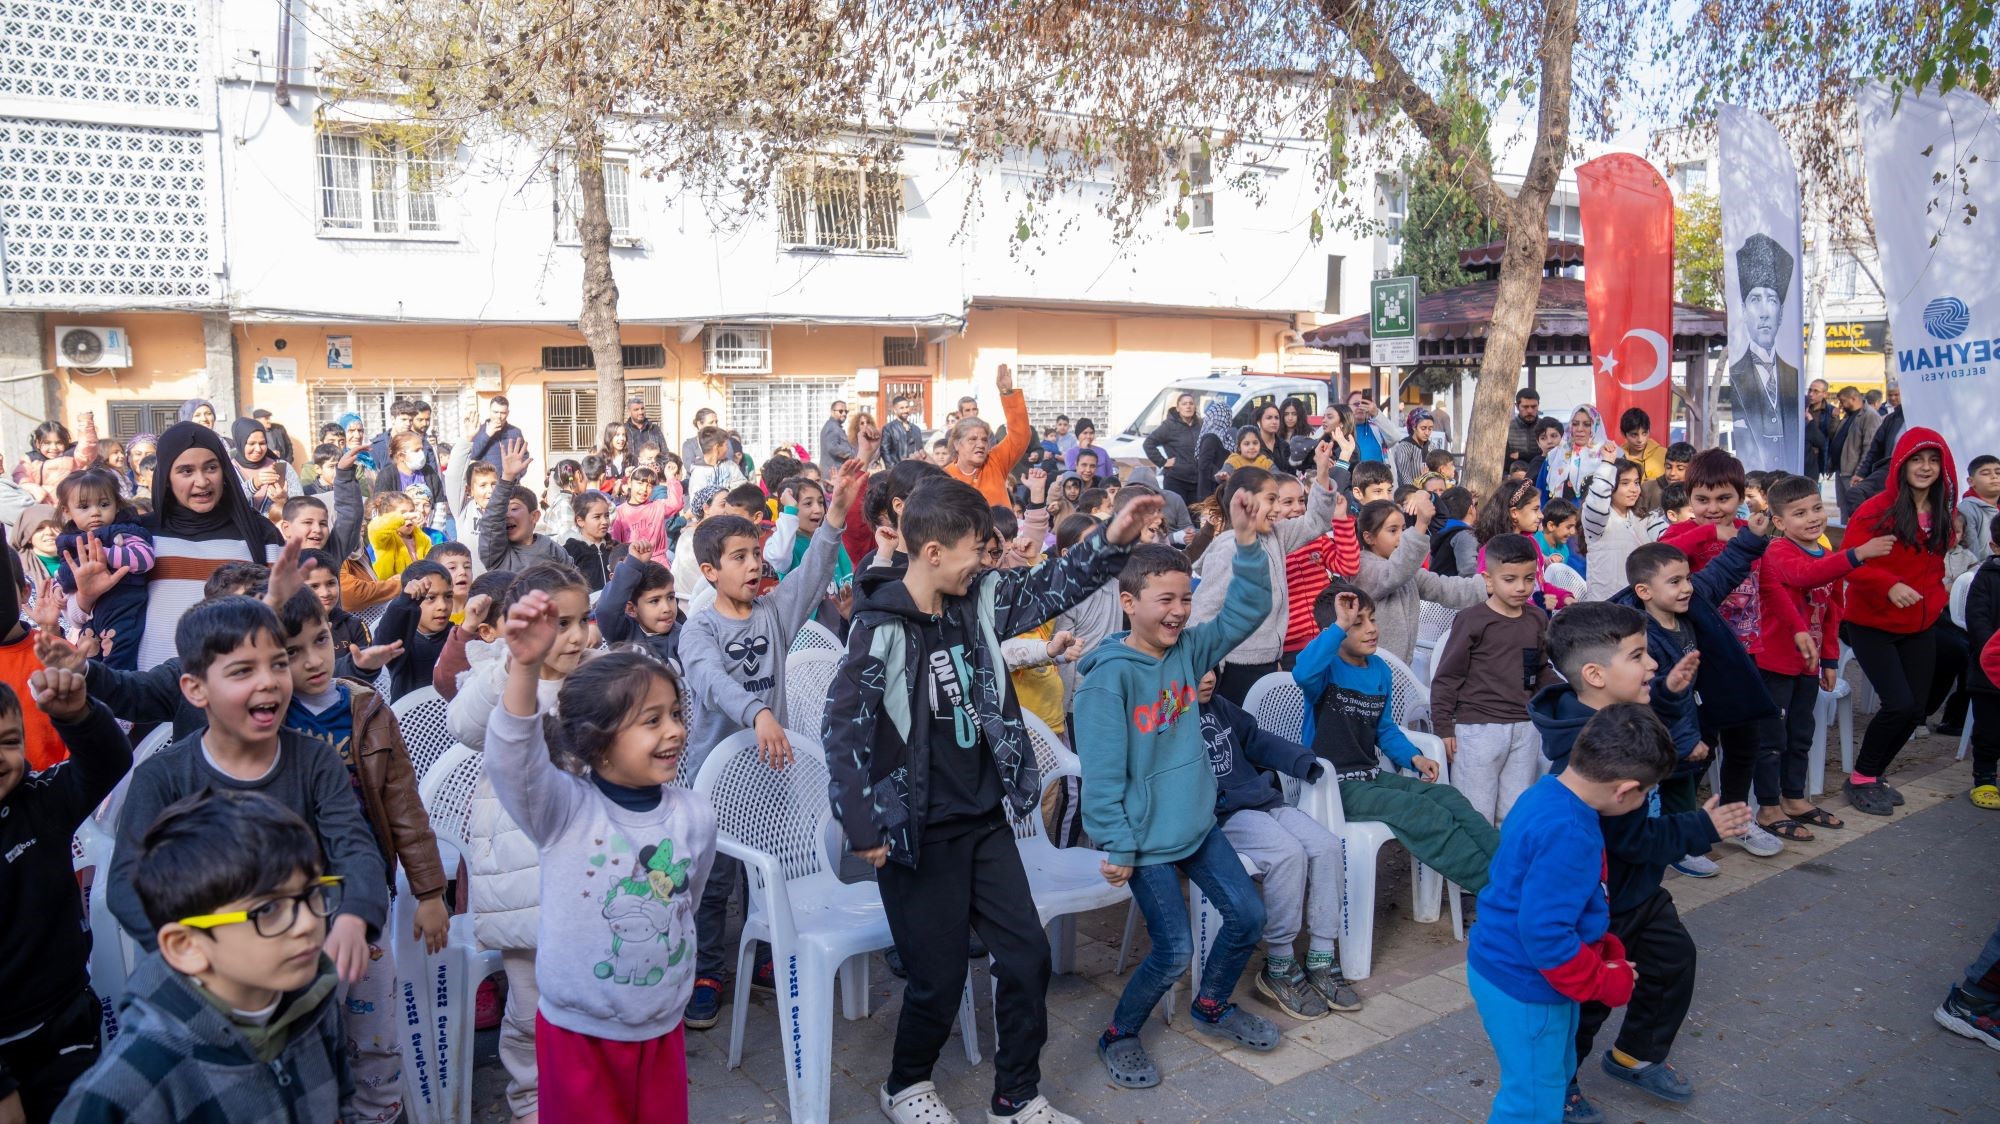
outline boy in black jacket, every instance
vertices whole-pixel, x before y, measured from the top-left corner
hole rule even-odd
[[[1340,970],[1337,947],[1341,927],[1344,884],[1342,842],[1309,814],[1287,803],[1274,772],[1317,784],[1327,769],[1310,748],[1263,731],[1254,717],[1214,691],[1219,674],[1211,669],[1197,686],[1202,736],[1217,787],[1216,818],[1237,854],[1257,865],[1266,908],[1266,963],[1254,987],[1296,1019],[1318,1019],[1335,1010],[1359,1010],[1360,1000]],[[1296,956],[1296,942],[1302,919],[1308,931],[1309,949],[1303,967]]]
[[[1063,1120],[1039,1093],[1039,1053],[1047,1038],[1046,990],[1051,958],[1008,819],[1037,813],[1041,792],[1034,752],[1000,654],[1001,640],[1038,627],[1117,576],[1142,528],[1163,510],[1159,496],[1139,497],[1064,556],[1033,569],[984,569],[981,549],[991,528],[991,506],[974,488],[953,479],[926,479],[909,494],[899,521],[905,562],[863,570],[848,651],[836,677],[820,730],[830,777],[830,799],[855,855],[877,866],[880,895],[908,980],[888,1078],[878,1100],[889,1119],[905,1122],[951,1118],[929,1077],[955,1017],[965,979],[965,949],[973,927],[993,954],[999,1043],[989,1116]]]
[[[2000,687],[1983,671],[1979,657],[2000,625],[2000,517],[1989,523],[1990,554],[1975,572],[1966,599],[1966,628],[1972,656],[1966,677],[1972,700],[1972,786],[1969,797],[1974,806],[1989,810],[2000,810],[2000,781],[1996,781],[1996,765],[2000,763]]]
[[[389,696],[392,703],[410,692],[431,686],[431,674],[450,634],[453,600],[451,575],[443,566],[425,559],[411,564],[399,577],[404,590],[389,602],[376,631],[383,646],[401,643],[401,651],[387,661],[391,676]]]
[[[1601,816],[1611,933],[1623,942],[1630,960],[1642,966],[1615,1046],[1603,1055],[1604,1074],[1674,1104],[1690,1100],[1694,1087],[1666,1060],[1691,1003],[1695,974],[1696,949],[1661,881],[1666,867],[1686,854],[1697,854],[1748,825],[1751,814],[1745,802],[1722,807],[1714,796],[1698,811],[1663,814],[1658,791],[1648,795],[1646,807],[1618,816]],[[1700,658],[1688,654],[1656,681],[1657,664],[1648,653],[1648,622],[1632,608],[1605,602],[1578,602],[1561,611],[1552,619],[1547,640],[1549,657],[1566,680],[1541,690],[1529,706],[1546,754],[1560,773],[1581,730],[1598,709],[1620,703],[1649,704],[1658,718],[1663,706],[1684,705]],[[1579,1015],[1576,1053],[1579,1067],[1611,1009],[1602,1003],[1583,1003]],[[1582,1094],[1573,1073],[1565,1104],[1566,1124],[1588,1124],[1604,1119]]]
[[[679,609],[672,571],[652,559],[652,543],[639,540],[632,545],[631,553],[616,564],[610,580],[598,597],[593,613],[601,637],[606,644],[631,642],[643,644],[661,659],[678,667],[679,625],[685,623],[685,616]]]
[[[69,849],[72,836],[131,766],[132,748],[107,707],[87,699],[83,674],[66,668],[34,671],[27,682],[34,699],[70,753],[68,760],[33,775],[27,774],[21,702],[12,687],[0,682],[0,856],[0,915],[9,919],[0,936],[0,993],[8,997],[0,1013],[0,1119],[48,1120],[70,1086],[100,1056],[102,1015],[99,1000],[90,987],[87,972],[91,943]]]

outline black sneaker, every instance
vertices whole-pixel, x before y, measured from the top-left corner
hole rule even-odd
[[[692,1029],[701,1030],[712,1028],[719,1020],[719,1010],[722,1003],[723,985],[719,979],[703,977],[696,980],[683,1015],[684,1024]]]
[[[1887,817],[1893,814],[1894,800],[1887,786],[1878,781],[1865,784],[1857,784],[1851,779],[1845,782],[1844,790],[1852,808],[1865,814],[1881,817]]]
[[[754,963],[751,984],[752,990],[765,995],[775,995],[775,972],[773,963],[767,952]]]
[[[1969,1039],[1983,1043],[1990,1048],[2000,1050],[2000,1021],[1996,1021],[1996,1009],[1994,1005],[1978,1003],[1955,984],[1934,1012],[1934,1019],[1942,1027]]]
[[[1311,1021],[1326,1017],[1330,1012],[1326,1002],[1308,981],[1306,974],[1295,961],[1284,974],[1275,974],[1267,962],[1265,969],[1257,973],[1255,987],[1258,992],[1273,1002],[1294,1018],[1303,1021]]]
[[[891,948],[884,952],[884,962],[893,975],[900,979],[907,979],[907,973],[898,950]]]
[[[1350,981],[1343,976],[1337,964],[1309,966],[1306,971],[1307,981],[1332,1010],[1346,1012],[1359,1010],[1362,1004]]]

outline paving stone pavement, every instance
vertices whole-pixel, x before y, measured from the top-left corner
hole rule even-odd
[[[1669,884],[1702,953],[1694,1007],[1672,1058],[1699,1089],[1691,1104],[1675,1107],[1624,1093],[1587,1062],[1583,1084],[1610,1121],[1835,1121],[2000,1120],[2000,1054],[1938,1029],[1930,1012],[2000,918],[1992,893],[1965,893],[1968,881],[1987,888],[2000,841],[2000,818],[1965,802],[1966,765],[1951,763],[1944,739],[1913,742],[1895,778],[1911,801],[1892,821],[1858,815],[1836,797],[1823,801],[1853,826],[1768,861],[1721,849],[1722,877],[1699,882],[1670,875]],[[1410,919],[1407,859],[1390,847],[1384,860],[1375,975],[1361,984],[1364,1010],[1301,1025],[1280,1018],[1287,1041],[1271,1054],[1256,1054],[1189,1034],[1186,1019],[1148,1024],[1145,1041],[1167,1078],[1160,1088],[1136,1092],[1110,1087],[1094,1051],[1095,1036],[1128,975],[1113,972],[1124,910],[1104,910],[1081,919],[1075,973],[1055,977],[1050,989],[1051,1035],[1042,1059],[1043,1089],[1059,1107],[1087,1121],[1459,1121],[1484,1119],[1498,1073],[1464,984],[1463,945],[1451,940],[1449,922],[1421,926]],[[742,1068],[726,1070],[727,1024],[688,1035],[693,1118],[699,1122],[788,1120],[775,1017],[765,1001],[752,999]],[[831,1120],[881,1121],[872,1093],[886,1066],[900,1003],[900,986],[877,957],[871,973],[871,1013],[855,1021],[835,1020]],[[954,1035],[935,1073],[941,1094],[962,1119],[979,1120],[990,1087],[993,1035],[984,970],[978,975],[982,1065],[970,1067]],[[480,1037],[476,1119],[486,1124],[507,1120],[490,1032]],[[1619,1025],[1616,1014],[1598,1037],[1607,1046]],[[1237,997],[1270,1015],[1245,985]],[[1143,925],[1133,955],[1144,952]]]

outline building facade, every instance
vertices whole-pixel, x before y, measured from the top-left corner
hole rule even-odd
[[[95,411],[102,432],[120,437],[163,428],[186,398],[210,398],[224,419],[262,406],[297,429],[353,411],[378,428],[396,397],[421,397],[435,406],[434,435],[454,441],[490,396],[504,393],[543,465],[588,449],[622,408],[600,410],[589,352],[575,328],[581,277],[573,183],[557,159],[493,148],[422,158],[314,87],[324,35],[311,9],[233,0],[43,0],[10,13],[0,48],[0,406],[0,450],[17,458],[35,421]],[[645,176],[640,154],[612,147],[606,167],[628,384],[679,440],[699,407],[715,407],[759,456],[779,441],[811,440],[835,396],[875,407],[908,392],[933,424],[1010,362],[1039,422],[1062,412],[1123,426],[1169,380],[1223,370],[1326,371],[1326,357],[1296,345],[1303,316],[1362,306],[1380,235],[1334,231],[1313,242],[1312,142],[1274,142],[1241,167],[1189,166],[1196,190],[1187,230],[1164,221],[1120,242],[1096,210],[1110,183],[1083,186],[1024,244],[1016,241],[1018,184],[1038,173],[1030,162],[994,170],[971,198],[950,142],[909,137],[897,168],[863,167],[832,154],[788,174],[760,215],[720,224],[697,201]]]

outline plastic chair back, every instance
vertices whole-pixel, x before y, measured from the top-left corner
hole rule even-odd
[[[820,649],[796,650],[786,658],[785,723],[787,729],[801,731],[817,742],[822,735],[822,723],[834,680],[843,657],[842,652]]]
[[[741,844],[774,857],[785,880],[790,881],[827,871],[830,864],[825,842],[832,816],[829,800],[829,776],[819,743],[789,730],[795,759],[782,770],[772,769],[758,756],[755,731],[741,731],[715,746],[707,756],[693,785],[696,791],[706,793],[717,816],[718,832]]]
[[[1406,729],[1428,731],[1430,698],[1427,685],[1417,677],[1410,667],[1392,654],[1385,651],[1378,651],[1377,656],[1390,668],[1392,684],[1389,706],[1392,718],[1395,724]]]
[[[1575,568],[1562,562],[1548,564],[1544,569],[1542,576],[1542,584],[1546,587],[1562,590],[1575,598],[1582,598],[1588,590],[1587,582]]]
[[[172,741],[172,729],[170,724],[160,724],[134,747],[132,768],[117,783],[93,815],[99,828],[108,836],[115,837],[117,818],[133,774],[141,763],[157,753]]]
[[[1973,579],[1977,572],[1976,568],[1959,576],[1953,583],[1949,593],[1949,615],[1952,622],[1961,628],[1967,628],[1966,617],[1969,590]]]
[[[402,732],[415,775],[420,784],[428,772],[455,742],[447,723],[449,704],[433,688],[422,688],[391,704]]]
[[[464,848],[473,795],[483,777],[484,763],[483,754],[463,745],[454,745],[440,757],[419,784],[420,799],[429,817],[434,833],[460,849]]]
[[[1036,760],[1039,789],[1045,793],[1052,783],[1058,783],[1068,777],[1080,777],[1080,760],[1062,743],[1062,739],[1038,717],[1023,710],[1022,716]],[[1003,801],[1017,841],[1039,837],[1045,834],[1040,800],[1025,816],[1013,817],[1011,805]]]
[[[1301,689],[1290,673],[1278,672],[1262,677],[1246,692],[1243,709],[1253,716],[1260,728],[1273,735],[1297,742],[1301,739],[1308,704]]]
[[[1456,609],[1428,601],[1419,601],[1419,625],[1416,643],[1421,647],[1434,647],[1449,628],[1457,613]]]
[[[816,621],[807,621],[794,640],[790,650],[794,653],[820,651],[845,652],[845,644],[830,630]]]

